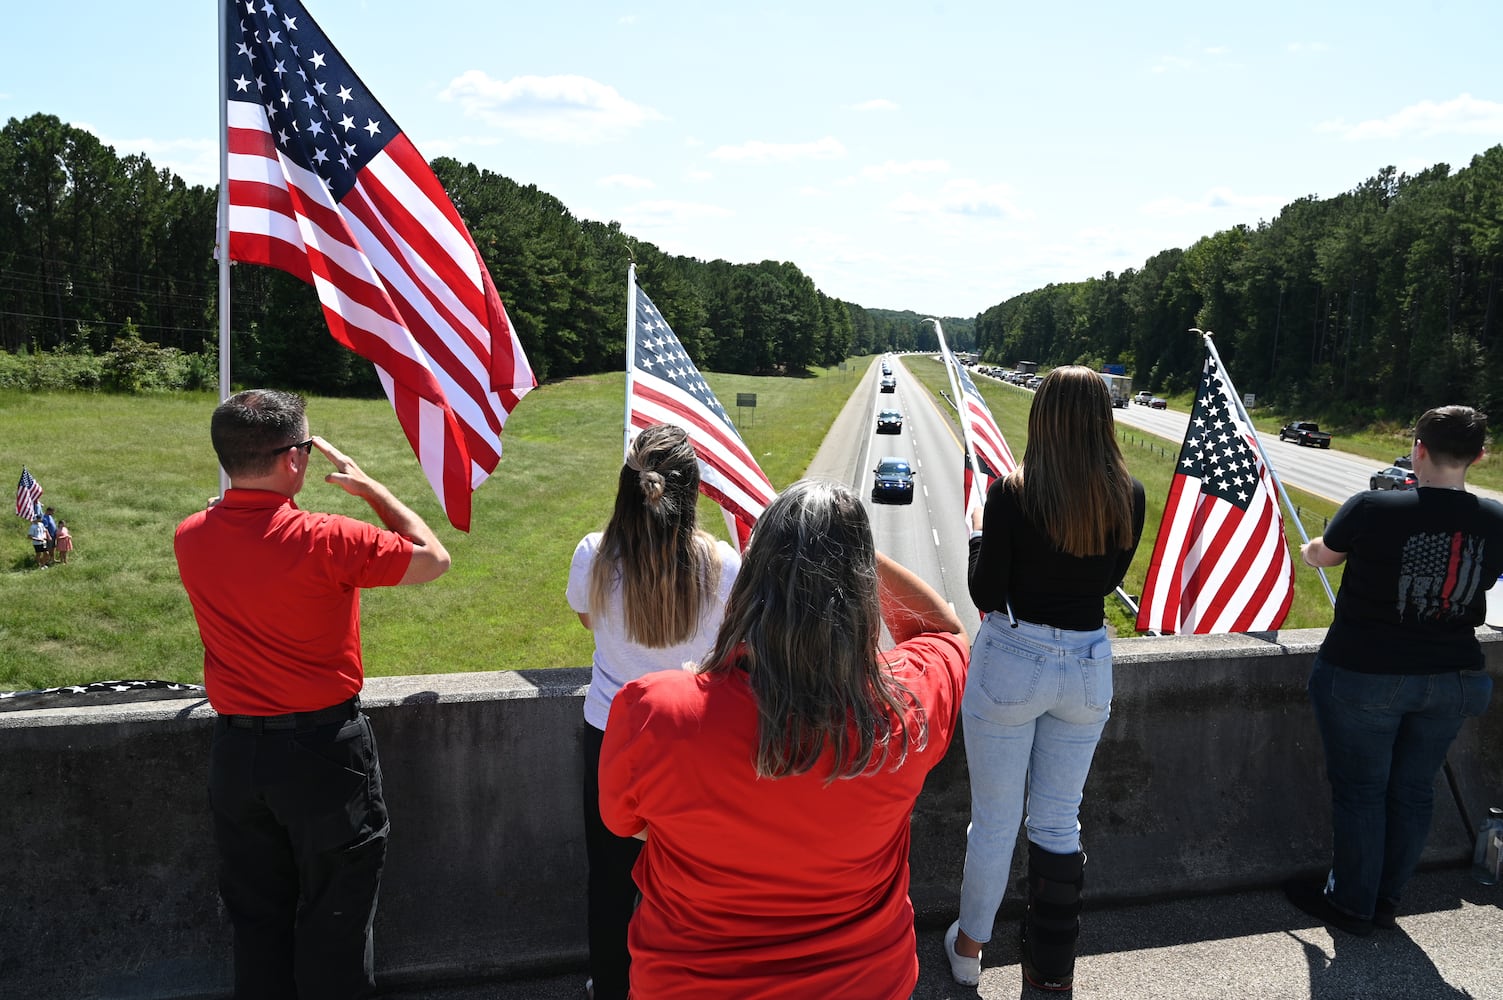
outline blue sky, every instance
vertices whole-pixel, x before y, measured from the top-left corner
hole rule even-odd
[[[578,217],[610,221],[670,252],[747,263],[769,258],[796,262],[825,293],[868,306],[967,317],[1024,290],[1140,266],[1152,254],[1231,226],[1273,218],[1290,199],[1350,190],[1388,164],[1410,173],[1444,161],[1456,169],[1503,138],[1503,76],[1496,63],[1503,13],[1498,0],[1140,4],[804,0],[800,3],[561,2],[524,4],[481,0],[306,0],[313,15],[424,156],[452,155],[554,194]],[[57,0],[11,5],[0,44],[0,120],[43,112],[92,131],[122,155],[140,151],[197,184],[217,180],[216,5],[210,0],[157,0],[143,5]]]

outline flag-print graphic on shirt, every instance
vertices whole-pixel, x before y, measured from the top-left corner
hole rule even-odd
[[[1461,617],[1482,591],[1484,539],[1460,532],[1415,533],[1407,539],[1402,554],[1396,610],[1402,619],[1429,622],[1441,622]]]

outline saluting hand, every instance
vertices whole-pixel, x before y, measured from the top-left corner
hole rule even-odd
[[[368,498],[372,491],[371,486],[379,485],[362,471],[354,460],[321,437],[316,435],[311,437],[314,445],[334,466],[334,471],[325,476],[326,482],[340,487],[353,496]]]

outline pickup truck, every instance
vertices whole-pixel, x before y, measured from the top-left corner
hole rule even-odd
[[[1320,430],[1317,424],[1313,422],[1293,422],[1282,427],[1279,434],[1280,441],[1291,440],[1301,446],[1313,446],[1328,449],[1331,443],[1331,435]]]

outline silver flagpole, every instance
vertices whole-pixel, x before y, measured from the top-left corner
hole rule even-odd
[[[1247,413],[1240,396],[1236,391],[1228,372],[1214,345],[1212,332],[1191,328],[1189,332],[1201,335],[1227,386],[1227,392],[1237,409],[1238,415],[1251,434],[1253,444],[1273,481],[1286,510],[1295,523],[1302,541],[1308,544],[1309,538],[1297,513],[1283,486],[1282,482],[1263,448],[1251,419]],[[1330,602],[1334,607],[1335,597],[1322,567],[1315,567]]]
[[[219,0],[219,109],[219,140],[220,146],[217,239],[219,338],[219,396],[221,403],[229,398],[231,388],[230,345],[230,278],[228,204],[228,65],[227,44],[229,0]],[[229,487],[229,477],[221,467],[219,475],[221,498]]]
[[[630,400],[634,377],[634,368],[637,288],[635,278],[635,263],[630,261],[628,271],[628,297],[627,306],[625,395],[624,399],[623,446],[623,461],[630,448],[631,404]]]
[[[946,366],[961,428],[966,457],[972,471],[971,482],[971,494],[967,497],[966,510],[970,510],[970,501],[974,499],[984,506],[985,496],[976,497],[980,470],[975,454],[973,440],[963,406],[964,394],[959,384],[958,363],[949,349],[944,337],[941,323],[935,317],[924,320],[934,324],[941,350]],[[1018,628],[1018,622],[1008,599],[1005,608],[1011,627]],[[971,525],[967,522],[968,531]]]

